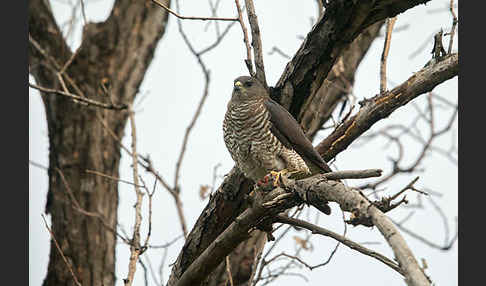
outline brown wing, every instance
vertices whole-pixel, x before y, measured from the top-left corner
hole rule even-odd
[[[291,114],[283,107],[271,99],[267,99],[264,103],[271,116],[269,117],[272,124],[271,131],[287,148],[294,149],[297,153],[317,166],[324,172],[330,172],[332,171],[313,146],[309,139],[305,135],[301,127]]]

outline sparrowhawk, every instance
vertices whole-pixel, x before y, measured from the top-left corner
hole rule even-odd
[[[302,129],[295,119],[286,109],[270,98],[269,93],[257,79],[249,76],[239,76],[235,81],[231,99],[228,104],[223,124],[224,139],[226,146],[237,166],[246,176],[256,182],[260,182],[268,173],[286,171],[293,173],[300,173],[308,176],[319,173],[331,172],[330,168],[314,148],[311,142],[305,135]]]

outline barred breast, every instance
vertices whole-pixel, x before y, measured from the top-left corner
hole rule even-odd
[[[226,146],[237,166],[247,177],[255,181],[258,181],[271,171],[279,171],[285,168],[289,170],[301,170],[308,172],[307,166],[300,156],[293,150],[287,148],[271,133],[271,123],[269,119],[270,115],[261,101],[247,101],[247,102],[236,104],[229,104],[223,123],[224,142]]]

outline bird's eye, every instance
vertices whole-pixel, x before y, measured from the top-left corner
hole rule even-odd
[[[253,84],[254,83],[250,81],[246,81],[248,82],[245,82],[245,86],[247,87],[251,87]]]

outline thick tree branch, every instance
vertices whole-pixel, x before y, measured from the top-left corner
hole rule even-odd
[[[71,51],[64,39],[62,34],[54,18],[48,1],[37,0],[29,1],[28,7],[29,11],[35,11],[35,13],[29,13],[28,21],[29,29],[29,38],[33,37],[34,41],[29,41],[29,51],[28,56],[29,62],[29,66],[41,65],[43,60],[47,60],[41,52],[35,47],[35,43],[44,49],[46,54],[55,54],[57,59],[56,63],[60,66],[69,59],[71,55]]]
[[[263,196],[256,189],[252,206],[248,208],[227,228],[223,231],[185,271],[176,285],[180,286],[187,285],[196,285],[218,265],[238,244],[247,239],[250,231],[261,223],[275,221],[275,215],[285,210],[300,204],[304,201],[317,207],[330,201],[339,203],[342,210],[351,212],[357,217],[369,220],[378,228],[391,247],[399,264],[402,273],[405,277],[408,285],[430,285],[428,279],[422,271],[409,248],[391,221],[384,215],[382,211],[359,192],[350,189],[340,182],[324,180],[324,175],[318,175],[313,177],[296,181],[288,179],[284,180],[284,189],[278,188]]]
[[[336,0],[329,4],[323,16],[308,34],[301,47],[287,66],[275,88],[271,90],[272,97],[277,100],[287,97],[289,110],[297,118],[306,99],[320,88],[329,71],[341,53],[358,34],[369,25],[362,25],[372,11],[381,11],[386,13],[378,14],[373,23],[395,15],[428,0],[399,2],[397,9],[391,9],[395,1],[352,1]],[[173,266],[168,285],[175,285],[183,274],[191,264],[246,207],[243,199],[246,194],[250,192],[253,183],[246,178],[234,167],[210,200],[198,219],[188,236],[186,242]]]
[[[353,93],[353,86],[356,70],[372,44],[379,34],[380,29],[383,25],[384,21],[380,21],[367,28],[345,49],[340,57],[336,62],[319,89],[315,94],[308,97],[303,105],[297,118],[309,138],[313,138],[318,131],[322,128],[323,124],[329,120],[339,102],[343,102],[347,100],[346,96]],[[287,108],[290,106],[291,102],[287,102],[281,101],[281,104]]]
[[[392,90],[364,101],[361,108],[358,113],[347,120],[333,131],[329,136],[315,147],[325,160],[329,160],[333,158],[340,152],[344,150],[357,138],[372,126],[376,122],[388,116],[398,108],[406,104],[413,99],[420,95],[430,91],[436,86],[458,75],[459,68],[458,57],[458,53],[447,56],[441,61],[424,68],[410,77],[407,81],[396,87]]]
[[[392,0],[370,1],[356,1],[336,0],[329,3],[322,17],[308,34],[298,51],[287,65],[274,90],[274,94],[278,99],[287,97],[283,101],[292,102],[289,112],[297,117],[306,99],[316,93],[344,48],[350,44],[366,27],[383,19],[394,16],[421,3],[425,3],[431,0],[396,1]]]

